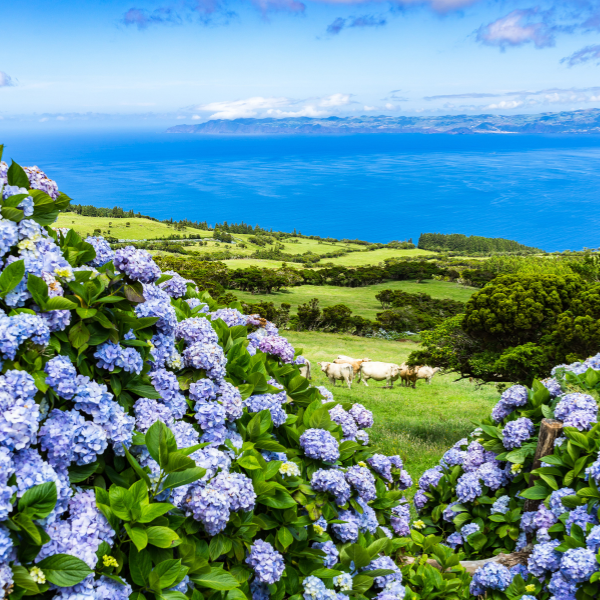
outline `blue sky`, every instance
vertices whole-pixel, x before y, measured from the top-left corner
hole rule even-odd
[[[0,53],[0,117],[7,123],[18,121],[69,123],[83,119],[100,122],[200,122],[212,118],[386,114],[390,115],[541,112],[600,107],[600,0],[565,0],[558,2],[467,0],[397,0],[391,3],[350,0],[67,0],[57,2],[21,0],[2,7],[2,49]]]

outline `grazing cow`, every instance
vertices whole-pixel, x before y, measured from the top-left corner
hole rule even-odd
[[[353,370],[351,365],[347,364],[336,364],[329,362],[319,362],[318,364],[326,375],[334,387],[337,380],[345,381],[350,390],[353,378]]]
[[[312,378],[311,373],[311,364],[309,360],[308,359],[304,359],[304,363],[299,365],[299,369],[302,376],[309,380],[313,379]]]
[[[404,362],[401,366],[400,376],[405,386],[415,388],[417,380],[422,379],[426,380],[429,385],[433,377],[440,369],[439,367],[434,368],[427,366],[415,366],[409,367]]]
[[[344,357],[342,358],[338,358],[332,362],[335,364],[348,364],[352,366],[355,377],[358,373],[361,365],[366,359],[350,359],[349,357]],[[371,361],[367,358],[366,361]]]
[[[342,355],[338,355],[337,359],[340,360],[344,360],[352,362],[352,361],[361,360],[364,362],[368,362],[372,360],[369,358],[356,359],[348,356]]]
[[[369,379],[373,379],[376,381],[386,381],[387,385],[386,387],[393,388],[393,382],[397,380],[400,374],[401,367],[398,364],[373,361],[363,362],[360,367],[359,376],[365,386],[369,387],[365,380]]]

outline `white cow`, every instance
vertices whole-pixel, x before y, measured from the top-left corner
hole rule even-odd
[[[376,381],[386,381],[388,387],[393,388],[393,382],[397,380],[400,374],[401,367],[398,364],[373,361],[361,363],[359,374],[360,380],[368,387],[366,380],[369,379],[373,379]]]
[[[355,361],[360,360],[364,362],[369,362],[372,360],[369,358],[356,359],[348,356],[342,355],[338,355],[337,359],[340,360],[344,360],[352,362]]]
[[[352,366],[354,375],[355,376],[358,374],[361,364],[366,361],[363,359],[351,359],[348,357],[344,358],[338,358],[334,360],[334,364],[349,364]]]
[[[319,362],[318,364],[326,375],[334,387],[337,380],[345,381],[350,390],[353,378],[353,370],[351,364],[336,364],[329,362]]]

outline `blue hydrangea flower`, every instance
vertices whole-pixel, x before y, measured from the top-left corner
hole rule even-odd
[[[488,590],[493,590],[504,591],[510,585],[512,578],[511,574],[508,568],[496,562],[488,562],[474,573],[470,588],[471,595],[478,596],[483,595]]]
[[[77,374],[74,366],[69,358],[65,356],[60,355],[48,361],[44,369],[47,374],[46,383],[61,397],[67,399],[71,399],[74,395],[77,389],[76,378]]]
[[[192,515],[194,519],[202,523],[208,535],[213,536],[224,530],[229,519],[230,513],[230,499],[228,495],[210,486],[205,486],[202,484],[196,484],[189,489],[186,507],[188,515]]]
[[[567,581],[575,583],[582,583],[588,581],[592,574],[598,570],[598,564],[596,560],[596,556],[594,552],[586,548],[574,548],[568,550],[563,553],[560,563],[560,572]]]
[[[333,394],[326,388],[323,386],[316,386],[316,388],[320,393],[323,397],[323,398],[322,402],[325,403],[329,402],[333,402],[334,400]]]
[[[208,402],[206,403],[197,403],[195,418],[201,426],[203,430],[207,431],[224,426],[226,417],[224,406],[216,402]]]
[[[595,525],[591,530],[586,539],[586,542],[589,549],[596,553],[597,553],[600,548],[600,525]]]
[[[311,480],[311,487],[318,492],[330,492],[334,497],[338,506],[341,506],[347,503],[351,494],[351,490],[344,476],[343,472],[332,469],[319,469],[313,473]]]
[[[282,555],[273,548],[271,544],[262,540],[257,539],[251,547],[250,552],[245,561],[249,565],[254,569],[256,579],[262,583],[273,584],[279,581],[285,568]]]
[[[219,319],[223,320],[228,327],[240,326],[245,326],[247,323],[248,317],[237,310],[233,308],[222,308],[210,313],[209,316],[212,321]]]
[[[514,385],[503,392],[499,401],[492,411],[492,417],[495,422],[500,422],[513,412],[515,408],[525,406],[528,401],[528,389],[521,385]]]
[[[105,576],[101,576],[95,584],[95,592],[97,600],[128,600],[133,591],[131,587],[127,582],[124,586],[123,584]]]
[[[114,259],[115,255],[108,242],[101,236],[88,236],[85,241],[94,247],[96,254],[95,258],[87,263],[92,266],[99,267],[104,265]]]
[[[325,568],[333,568],[339,561],[339,553],[335,545],[332,541],[328,541],[321,543],[313,543],[312,547],[320,550],[324,552],[323,563]]]
[[[362,405],[358,403],[354,403],[349,412],[356,422],[358,427],[361,429],[366,429],[372,427],[374,422],[373,413],[367,409]]]
[[[445,542],[450,548],[454,549],[458,546],[463,544],[464,542],[462,535],[458,532],[455,532],[448,536],[448,537]]]
[[[225,413],[229,421],[234,421],[242,417],[243,411],[243,403],[241,394],[238,388],[237,388],[227,381],[223,381],[218,388],[219,400],[225,410]]]
[[[590,523],[594,525],[599,524],[595,514],[589,514],[587,511],[587,506],[580,506],[571,511],[565,525],[567,533],[571,534],[571,528],[573,524],[579,525],[585,533],[587,524]]]
[[[561,554],[554,549],[561,544],[557,539],[551,541],[533,545],[533,551],[528,560],[527,567],[530,572],[537,577],[541,577],[548,573],[556,571],[559,567],[561,558]]]
[[[328,430],[314,429],[307,429],[300,437],[300,445],[307,457],[316,460],[322,460],[326,462],[334,462],[340,457],[339,446],[337,441]]]
[[[177,340],[183,339],[189,346],[196,343],[211,344],[217,344],[218,340],[218,336],[211,324],[209,320],[203,317],[192,317],[182,321],[176,326],[175,336]]]
[[[303,586],[304,590],[303,595],[304,600],[333,600],[330,590],[327,589],[323,581],[312,575],[305,578],[303,582]]]
[[[0,564],[6,563],[10,560],[13,560],[13,544],[9,531],[5,526],[0,524]]]
[[[506,495],[503,495],[494,502],[491,508],[491,514],[506,514],[509,509],[510,497]]]
[[[175,374],[162,368],[159,368],[150,373],[150,376],[154,387],[161,396],[163,402],[171,411],[175,419],[181,419],[186,413],[188,406],[183,395],[180,391],[179,383]]]
[[[478,475],[475,473],[464,473],[457,481],[456,488],[456,492],[458,499],[461,503],[470,502],[474,501],[477,497],[481,496],[483,492]]]
[[[468,536],[479,531],[480,531],[480,526],[476,523],[470,523],[463,526],[460,531],[461,535],[467,540]]]
[[[261,339],[258,349],[265,353],[271,354],[280,358],[283,363],[292,363],[294,359],[295,351],[289,342],[284,338],[277,335],[270,335]]]
[[[229,497],[230,503],[230,510],[235,512],[240,511],[248,512],[254,509],[256,494],[253,487],[251,479],[244,475],[239,473],[234,473],[220,472],[215,478],[211,480],[210,485],[213,488]]]
[[[159,278],[161,273],[160,269],[153,260],[150,254],[145,250],[137,249],[132,246],[127,247],[116,250],[113,262],[116,268],[127,275],[130,279],[144,283],[151,283],[155,281]]]
[[[0,446],[4,446],[10,450],[19,450],[29,447],[35,440],[38,429],[39,411],[39,405],[34,401],[34,396],[37,391],[33,377],[24,371],[7,371],[4,376],[0,376]]]
[[[281,405],[281,399],[279,394],[268,394],[253,395],[246,399],[243,404],[244,404],[250,413],[256,413],[266,409],[270,411],[272,420],[275,427],[279,427],[285,423],[287,419],[287,416]]]
[[[194,343],[183,352],[182,356],[185,366],[205,370],[207,375],[211,378],[220,382],[225,378],[225,367],[227,360],[220,345],[214,344]]]
[[[581,431],[588,430],[597,422],[597,417],[598,407],[594,398],[590,395],[579,393],[575,393],[562,396],[554,411],[555,418],[563,421],[564,425],[575,427]]]
[[[375,479],[371,472],[365,467],[355,465],[348,468],[346,472],[345,477],[349,484],[356,490],[360,497],[364,499],[367,502],[376,498],[377,494],[375,486]]]
[[[508,422],[503,431],[503,444],[506,449],[510,450],[521,447],[524,442],[532,436],[535,430],[533,422],[524,416],[514,421]]]
[[[415,494],[413,498],[413,503],[417,512],[418,512],[428,503],[429,499],[426,495],[424,491],[420,489],[418,489]]]
[[[187,283],[193,283],[193,281],[184,278],[174,271],[164,271],[162,275],[171,275],[172,278],[159,284],[159,287],[167,293],[171,298],[180,298],[187,293]]]
[[[213,383],[210,379],[202,379],[190,384],[189,393],[190,399],[191,399],[197,402],[205,402],[211,400],[216,400],[219,387]]]
[[[329,413],[331,420],[341,426],[345,441],[346,440],[354,440],[358,432],[358,428],[355,421],[351,415],[343,409],[339,404],[329,410]]]
[[[165,425],[170,426],[173,424],[173,415],[169,408],[153,399],[145,398],[139,398],[133,406],[136,420],[136,425],[138,430],[144,433],[158,420],[162,421]]]
[[[556,517],[558,517],[569,510],[562,503],[562,499],[563,497],[576,494],[575,490],[568,488],[562,488],[558,490],[551,493],[549,501],[550,509]]]
[[[402,503],[392,508],[391,513],[390,523],[395,533],[400,536],[404,537],[410,535],[410,507],[403,497],[402,499]]]
[[[36,344],[45,346],[49,343],[50,332],[44,320],[38,315],[34,315],[27,313],[20,313],[14,316],[0,316],[0,353],[3,359],[14,360],[17,350],[22,343],[30,339]]]
[[[177,324],[177,319],[175,311],[170,302],[170,296],[159,287],[153,284],[143,283],[143,294],[145,301],[136,305],[135,310],[137,316],[141,318],[146,317],[157,317],[158,319],[155,326],[158,331],[166,335],[173,335]]]
[[[497,490],[508,482],[506,472],[498,467],[498,461],[494,461],[492,462],[486,462],[477,469],[476,474],[482,480],[485,485],[493,491]]]
[[[432,468],[425,471],[421,477],[419,481],[419,486],[422,490],[426,491],[430,491],[431,489],[436,487],[443,474],[442,468],[439,466],[437,466]]]
[[[339,512],[338,519],[345,522],[343,523],[335,523],[330,526],[334,534],[342,543],[351,542],[355,542],[358,538],[359,533],[358,520],[354,513],[348,510],[343,510]]]
[[[92,381],[87,377],[79,375],[76,380],[77,386],[76,394],[73,399],[76,409],[92,416],[95,422],[102,424],[106,423],[109,419],[115,403],[113,399],[113,395],[109,393],[106,385]]]
[[[548,590],[553,594],[555,600],[575,600],[575,595],[578,589],[577,583],[571,581],[567,581],[560,570],[553,573],[548,584]]]
[[[393,573],[388,575],[378,576],[374,578],[374,583],[376,587],[381,589],[394,582],[402,582],[402,575],[400,570],[391,557],[387,556],[383,556],[373,560],[365,569],[366,571],[383,569],[395,571]]]

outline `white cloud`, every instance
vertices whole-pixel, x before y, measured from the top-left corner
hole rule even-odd
[[[191,119],[198,120],[204,118],[209,120],[220,119],[261,118],[308,117],[318,117],[334,113],[352,103],[350,94],[337,93],[327,96],[302,100],[296,100],[285,97],[264,97],[258,96],[240,100],[213,102],[187,108],[182,111],[194,113]]]
[[[372,106],[368,106],[366,105],[362,108],[366,111],[371,111],[376,110],[376,107]]]
[[[513,109],[523,105],[524,103],[523,101],[511,100],[509,101],[502,101],[488,105],[486,108],[493,109]]]

